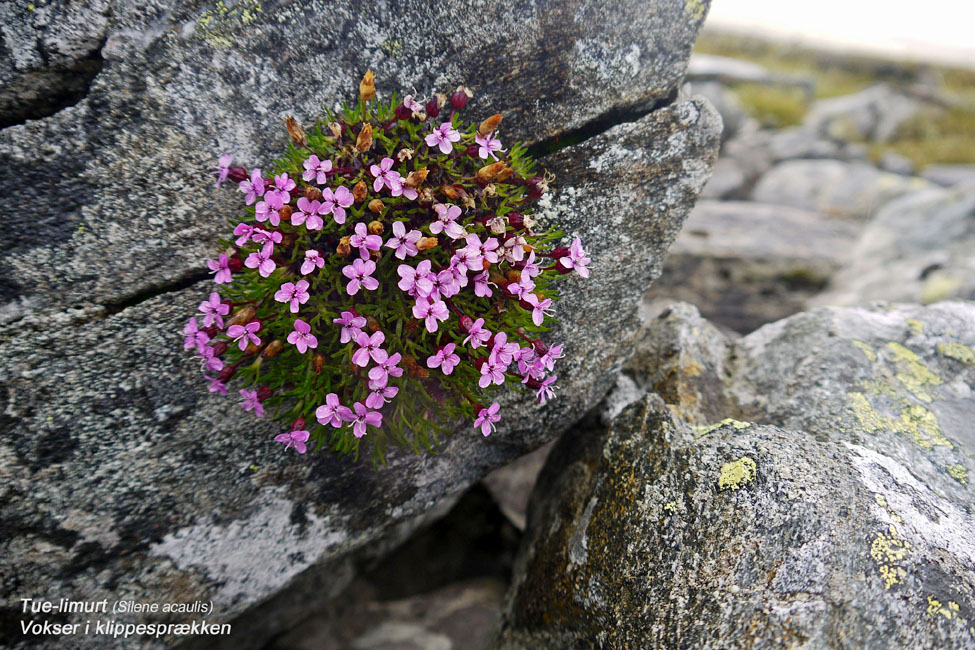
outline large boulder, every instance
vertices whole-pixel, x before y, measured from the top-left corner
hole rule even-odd
[[[810,300],[812,305],[854,305],[878,300],[929,303],[951,298],[975,299],[975,183],[947,188],[933,187],[924,191],[904,196],[892,201],[879,210],[862,232],[848,263],[833,279],[828,290]]]
[[[630,369],[635,381],[657,392],[629,406],[607,429],[570,432],[557,443],[539,477],[497,647],[507,649],[549,647],[855,648],[874,647],[918,648],[973,647],[975,606],[975,501],[970,484],[975,444],[970,425],[975,413],[975,304],[943,303],[929,308],[827,309],[800,314],[761,329],[736,343],[729,342],[690,307],[678,305],[655,324]]]
[[[103,52],[105,63],[84,100],[51,116],[0,132],[0,155],[13,175],[31,188],[30,209],[17,210],[4,232],[6,277],[14,283],[1,334],[0,565],[4,643],[13,647],[64,647],[59,637],[24,638],[16,599],[28,595],[94,600],[212,602],[211,623],[232,623],[230,637],[142,639],[87,635],[70,639],[76,648],[258,647],[343,590],[363,558],[384,554],[425,520],[444,512],[457,494],[492,470],[555,437],[602,398],[632,351],[639,331],[639,303],[709,173],[718,145],[721,119],[703,99],[670,103],[707,3],[570,3],[488,7],[460,2],[438,2],[400,14],[371,3],[321,4],[308,0],[272,8],[246,2],[201,13],[189,7],[136,3],[112,5]],[[276,427],[253,419],[231,400],[204,392],[196,362],[181,350],[179,329],[213,285],[195,278],[235,197],[213,193],[204,171],[216,152],[234,149],[245,161],[264,162],[285,145],[272,124],[290,111],[307,120],[344,97],[367,66],[379,71],[381,93],[412,86],[427,91],[464,80],[475,86],[474,116],[499,109],[507,115],[505,136],[550,144],[562,133],[580,142],[541,158],[540,168],[557,174],[557,190],[544,211],[592,251],[591,279],[567,278],[556,336],[567,344],[559,398],[544,407],[512,398],[497,434],[486,440],[469,427],[447,438],[439,456],[393,453],[382,471],[324,455],[297,459],[269,441]],[[154,620],[151,614],[113,616],[122,623]]]
[[[899,128],[922,113],[926,104],[918,97],[886,84],[879,84],[853,94],[820,100],[813,105],[803,122],[803,128],[820,136],[842,141],[855,140],[861,141],[888,142],[894,138]]]

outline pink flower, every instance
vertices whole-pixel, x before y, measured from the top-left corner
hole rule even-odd
[[[458,142],[461,138],[460,133],[453,129],[449,121],[442,124],[430,134],[425,137],[426,144],[431,148],[438,146],[443,154],[448,154],[452,152],[453,148],[452,142]]]
[[[418,254],[418,249],[416,244],[423,234],[418,230],[406,231],[404,223],[400,221],[397,221],[392,224],[392,230],[393,236],[386,242],[385,246],[394,249],[394,255],[399,259],[404,260],[408,256],[412,257]]]
[[[315,270],[316,267],[320,269],[324,267],[325,261],[318,250],[310,249],[305,252],[305,258],[300,269],[300,273],[303,275],[307,275]]]
[[[247,268],[257,268],[261,276],[266,278],[275,270],[276,265],[272,258],[273,252],[273,243],[267,242],[260,252],[252,252],[246,259],[244,263]]]
[[[479,145],[478,156],[483,159],[487,159],[489,156],[496,161],[498,160],[494,153],[496,151],[502,151],[500,140],[493,137],[493,131],[485,136],[478,134],[475,137],[476,144]]]
[[[536,326],[541,326],[546,315],[551,316],[551,312],[547,310],[552,304],[552,299],[539,299],[538,295],[533,293],[529,293],[523,296],[524,301],[532,306],[532,320]]]
[[[279,231],[269,231],[258,228],[253,228],[252,239],[255,243],[263,244],[262,243],[271,242],[275,244],[281,243],[283,239],[283,234]]]
[[[303,163],[304,171],[302,176],[303,180],[307,182],[314,179],[317,184],[321,185],[327,183],[327,173],[331,171],[333,166],[331,160],[327,160],[321,161],[315,154],[311,154]]]
[[[319,406],[316,410],[316,417],[319,423],[323,425],[329,424],[335,428],[339,428],[343,425],[343,420],[348,421],[354,417],[351,410],[347,407],[341,405],[337,394],[333,393],[329,393],[326,397],[326,404]]]
[[[221,359],[216,356],[212,347],[203,347],[200,351],[202,360],[201,365],[204,370],[218,372],[223,369],[224,365]]]
[[[355,234],[351,236],[349,242],[350,246],[359,249],[361,259],[365,260],[369,258],[369,251],[375,250],[378,251],[382,245],[382,238],[378,235],[368,234],[366,223],[357,223],[354,230]]]
[[[529,295],[535,288],[535,284],[528,274],[522,274],[518,283],[511,282],[507,286],[508,291],[520,299],[524,299],[526,295]]]
[[[200,354],[210,339],[209,335],[199,329],[198,324],[195,317],[189,320],[182,330],[184,335],[184,349],[188,350],[196,348]]]
[[[354,202],[354,198],[351,192],[345,186],[340,186],[333,191],[329,188],[322,189],[322,208],[320,212],[323,215],[332,214],[334,221],[340,225],[345,224],[346,216],[345,208],[352,206]]]
[[[256,320],[247,323],[243,326],[239,325],[232,325],[227,329],[227,334],[234,342],[238,342],[239,350],[245,351],[249,342],[257,346],[261,345],[261,339],[255,335],[261,328],[261,322]]]
[[[445,231],[447,235],[453,239],[458,239],[467,235],[466,231],[461,225],[456,223],[456,219],[461,216],[461,208],[455,205],[435,203],[433,207],[438,219],[429,225],[431,234],[438,234]]]
[[[437,353],[427,358],[427,367],[432,369],[440,367],[444,375],[450,375],[455,367],[460,363],[460,357],[454,353],[456,346],[453,342],[448,344],[438,349]]]
[[[519,351],[515,356],[515,360],[517,364],[519,373],[523,375],[524,379],[522,383],[526,383],[529,379],[533,378],[537,379],[544,375],[544,365],[537,357],[535,351],[532,347],[523,347]]]
[[[400,174],[391,168],[395,161],[391,158],[384,158],[379,165],[371,164],[370,171],[375,178],[373,186],[375,192],[379,192],[384,185],[392,191],[394,188],[402,185],[402,178]]]
[[[589,278],[589,271],[587,266],[591,261],[582,247],[581,240],[577,237],[570,246],[568,255],[562,257],[558,260],[559,265],[567,269],[574,269],[582,278]]]
[[[250,241],[252,234],[255,229],[253,225],[241,222],[235,227],[233,234],[239,238],[234,242],[238,246],[245,246],[249,240]]]
[[[400,388],[393,386],[375,387],[365,400],[365,405],[372,409],[379,409],[386,403],[392,400],[398,392]]]
[[[495,264],[498,263],[499,257],[497,250],[499,248],[500,244],[496,237],[487,237],[483,244],[479,244],[481,256],[491,264]],[[466,241],[468,242],[468,246],[472,246],[472,241],[469,236]],[[475,241],[477,241],[475,236]]]
[[[239,183],[239,188],[241,192],[245,193],[245,204],[250,205],[254,203],[258,197],[264,196],[265,191],[264,180],[262,177],[260,169],[254,168],[251,173],[250,180],[244,180]]]
[[[563,346],[560,344],[551,346],[540,358],[540,360],[550,372],[554,369],[555,361],[563,357]]]
[[[500,420],[499,410],[501,406],[495,401],[490,407],[481,409],[478,413],[474,423],[475,429],[480,428],[482,435],[486,437],[496,430],[495,423]]]
[[[554,390],[551,385],[557,380],[557,377],[553,375],[543,380],[535,396],[539,399],[541,404],[544,404],[554,396]]]
[[[209,383],[209,392],[217,392],[224,396],[228,395],[227,394],[227,385],[215,378],[204,375],[204,379],[206,379]]]
[[[361,367],[368,365],[370,358],[377,363],[384,363],[388,358],[388,354],[381,347],[386,337],[382,331],[377,331],[370,336],[365,333],[360,331],[356,338],[356,344],[360,346],[358,350],[353,354],[352,362]]]
[[[524,261],[524,266],[522,270],[522,277],[527,276],[531,278],[537,277],[541,273],[541,269],[535,260],[535,253],[533,249],[529,254],[528,258]]]
[[[264,417],[264,409],[257,395],[257,391],[250,391],[243,389],[239,390],[239,394],[245,398],[242,404],[245,411],[254,410],[255,415],[258,417]]]
[[[358,316],[349,311],[343,311],[340,318],[336,318],[332,320],[333,323],[342,325],[339,342],[345,344],[356,338],[366,324],[366,317]]]
[[[280,205],[276,208],[272,207],[268,201],[259,201],[255,206],[255,219],[259,222],[263,222],[267,221],[273,226],[278,226],[280,223],[280,214],[278,210],[281,206]]]
[[[428,332],[433,333],[437,331],[438,327],[438,321],[444,321],[448,318],[449,313],[445,303],[439,300],[431,301],[423,297],[418,297],[412,311],[414,316],[419,319],[425,319],[426,328]]]
[[[282,284],[279,290],[273,295],[276,301],[284,303],[290,303],[290,309],[291,313],[298,313],[300,304],[304,304],[309,300],[310,296],[307,291],[309,284],[306,280],[300,280],[296,283],[289,282]]]
[[[390,376],[395,377],[399,377],[403,375],[403,369],[397,365],[401,359],[401,353],[395,353],[369,370],[368,376],[370,380],[369,387],[373,390],[386,386]]]
[[[312,231],[321,230],[325,224],[320,214],[327,214],[327,212],[323,212],[323,204],[317,200],[311,201],[304,197],[300,197],[297,202],[298,211],[293,213],[291,219],[292,225],[297,226],[304,224],[307,230]]]
[[[218,284],[228,283],[232,282],[232,275],[229,266],[229,261],[227,255],[219,253],[218,260],[208,260],[208,266],[211,274],[215,274],[214,281]]]
[[[449,298],[459,293],[461,287],[456,275],[452,269],[446,269],[436,274],[436,279],[430,278],[434,285],[434,289],[429,298],[435,299],[434,294],[438,295],[444,298]]]
[[[370,276],[376,269],[375,263],[371,260],[355,259],[351,265],[343,267],[342,272],[346,277],[350,279],[346,288],[347,294],[351,296],[356,294],[361,287],[367,290],[376,290],[379,286],[379,281]]]
[[[507,342],[507,334],[503,332],[499,332],[495,335],[492,347],[492,354],[496,355],[500,363],[506,367],[511,363],[515,356],[519,352],[520,348],[517,343],[511,343]]]
[[[290,202],[290,191],[296,187],[295,181],[289,178],[287,173],[274,176],[274,188],[268,191],[264,197],[270,207],[274,209],[279,209],[284,205]]]
[[[377,411],[370,411],[361,402],[355,402],[353,406],[355,413],[349,421],[353,423],[353,432],[356,437],[360,438],[365,435],[367,425],[378,427],[382,425],[382,414]]]
[[[218,168],[214,173],[218,176],[215,187],[219,187],[222,182],[227,178],[229,171],[229,167],[233,160],[233,154],[223,154],[218,161]]]
[[[282,433],[275,436],[273,440],[286,444],[286,449],[294,447],[298,454],[304,454],[307,450],[306,443],[311,435],[308,430],[294,430],[287,433]]]
[[[503,247],[503,255],[505,260],[512,264],[520,262],[524,259],[525,252],[523,247],[528,243],[523,236],[519,235],[505,240]]]
[[[207,300],[200,303],[199,310],[204,313],[203,322],[204,327],[212,326],[215,323],[221,330],[224,326],[222,316],[229,314],[230,306],[223,303],[218,293],[212,292]]]
[[[433,283],[430,277],[431,273],[431,260],[423,260],[415,268],[409,265],[404,264],[398,265],[397,272],[401,279],[398,284],[398,287],[412,297],[418,297],[429,296],[434,288]]]
[[[488,271],[483,271],[474,277],[474,287],[475,295],[479,297],[491,297],[493,293],[489,286],[497,286],[489,280],[489,275]]]
[[[294,331],[288,334],[287,339],[288,343],[295,345],[299,353],[303,354],[310,348],[317,348],[318,342],[317,338],[312,334],[310,325],[301,319],[296,319],[294,325]]]
[[[481,376],[478,382],[479,387],[486,388],[492,384],[503,385],[505,380],[504,373],[507,369],[507,365],[498,360],[496,355],[493,351],[481,366],[480,370]]]
[[[469,341],[472,349],[476,349],[486,344],[491,337],[492,333],[483,327],[485,320],[482,318],[478,318],[473,323],[467,337],[462,341],[466,345]]]
[[[424,106],[414,99],[412,95],[406,95],[403,99],[403,106],[410,110],[414,118],[425,112]]]
[[[391,190],[391,196],[396,197],[403,196],[410,200],[416,200],[418,193],[415,189],[404,184],[394,186]]]

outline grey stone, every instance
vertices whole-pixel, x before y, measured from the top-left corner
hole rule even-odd
[[[502,467],[493,471],[483,479],[483,483],[497,503],[501,511],[518,530],[524,530],[528,501],[538,475],[554,443],[550,442]]]
[[[851,257],[851,262],[834,276],[828,290],[810,301],[814,305],[849,305],[866,303],[877,300],[930,303],[950,298],[975,299],[975,184],[969,186],[961,185],[948,189],[936,187],[904,196],[885,205],[864,229]]]
[[[970,484],[975,440],[969,423],[975,414],[975,304],[956,302],[927,307],[906,306],[872,309],[826,309],[798,315],[763,328],[736,343],[723,338],[689,307],[678,306],[649,331],[638,355],[660,391],[627,408],[606,430],[573,430],[559,440],[539,478],[496,648],[580,647],[823,648],[938,648],[975,646],[972,619],[975,614],[975,501]]]
[[[876,142],[888,142],[896,135],[898,128],[921,113],[925,104],[914,96],[906,94],[886,84],[878,84],[857,93],[818,101],[812,107],[803,122],[803,126],[819,136],[841,141],[856,140],[868,140]]]
[[[815,213],[788,207],[741,201],[700,201],[693,210],[667,258],[660,278],[646,294],[648,299],[664,303],[680,300],[695,304],[708,319],[733,331],[746,333],[802,310],[808,300],[821,291],[836,272],[847,264],[860,229],[859,224],[837,219],[826,219]]]
[[[915,172],[915,165],[911,159],[903,155],[893,151],[888,151],[883,154],[878,162],[878,166],[885,171],[911,177]],[[935,182],[931,178],[926,179]]]
[[[743,124],[748,120],[749,116],[733,91],[723,84],[715,82],[696,82],[691,85],[691,93],[703,96],[714,106],[721,116],[723,124],[722,141],[730,139],[737,135]]]
[[[541,407],[531,394],[508,399],[499,431],[486,440],[468,424],[445,440],[439,456],[393,453],[382,471],[321,455],[296,459],[270,441],[276,427],[247,415],[233,400],[204,392],[196,361],[181,349],[179,329],[212,285],[206,282],[145,300],[99,320],[65,312],[34,321],[30,315],[0,329],[0,394],[4,398],[0,498],[0,574],[17,578],[2,583],[3,602],[13,602],[24,594],[56,594],[85,599],[128,597],[138,600],[212,601],[216,610],[208,621],[233,623],[232,636],[206,639],[207,647],[255,648],[302,619],[316,605],[339,594],[354,576],[357,563],[385,552],[423,522],[449,506],[451,498],[492,470],[546,443],[592,408],[613,385],[638,336],[640,295],[659,273],[663,257],[706,180],[718,148],[720,118],[703,99],[666,106],[541,159],[539,167],[557,174],[557,192],[544,204],[541,219],[556,219],[569,237],[580,236],[592,252],[591,279],[567,276],[559,309],[562,321],[550,335],[566,343],[558,398]],[[79,636],[76,648],[154,648],[172,646],[177,640],[111,639]],[[30,647],[60,647],[57,639],[44,639]],[[17,636],[10,645],[21,649],[27,642]]]
[[[921,173],[922,177],[940,186],[949,187],[962,184],[969,185],[975,185],[975,165],[953,164],[955,165],[941,164],[933,164],[925,167]]]
[[[758,64],[729,57],[695,53],[690,58],[687,68],[687,77],[691,80],[706,80],[723,79],[729,81],[749,81],[753,82],[764,81],[770,77],[770,73],[765,67]]]
[[[51,0],[28,12],[26,3],[3,3],[0,61],[0,115],[21,123],[0,131],[0,163],[11,180],[0,188],[0,204],[10,207],[0,241],[5,254],[0,266],[0,302],[17,302],[45,312],[74,308],[93,316],[156,290],[182,285],[206,272],[203,263],[240,198],[229,191],[214,192],[208,169],[222,152],[233,152],[245,167],[267,165],[288,143],[281,121],[291,113],[306,124],[322,117],[324,109],[351,98],[365,69],[375,70],[380,96],[415,88],[422,96],[468,82],[476,94],[467,112],[479,119],[500,111],[506,118],[500,132],[505,141],[537,142],[583,126],[611,112],[646,111],[673,95],[681,80],[693,41],[709,3],[636,2],[629,0],[486,4],[472,0],[440,0],[395,10],[387,3],[311,0],[277,3],[242,0],[215,3],[116,0],[79,3]],[[26,119],[21,113],[40,100],[29,93],[58,91],[51,74],[70,80],[89,59],[102,65],[81,100],[43,119]],[[45,117],[45,110],[25,117]]]
[[[842,150],[838,144],[799,127],[792,127],[775,131],[768,134],[766,146],[773,160],[777,162],[795,159],[839,159],[843,157]]]
[[[701,197],[705,199],[726,199],[735,198],[744,191],[748,180],[744,172],[736,160],[726,157],[720,157],[715,164],[710,178],[702,193]]]
[[[906,178],[899,175],[881,171],[866,163],[834,160],[787,160],[776,165],[762,176],[755,185],[751,198],[759,202],[790,206],[801,209],[818,212],[831,217],[855,219],[864,219],[876,212],[883,204],[899,196],[928,188],[932,185],[921,178]]]

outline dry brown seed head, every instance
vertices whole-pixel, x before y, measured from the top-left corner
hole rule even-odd
[[[417,244],[418,250],[423,251],[430,250],[438,246],[438,241],[437,237],[421,237]]]
[[[322,353],[316,353],[313,357],[312,367],[313,371],[316,375],[320,375],[325,364],[326,359]]]
[[[380,330],[380,325],[377,319],[369,315],[366,319],[366,325],[370,332],[374,333]]]
[[[236,325],[243,325],[251,321],[256,315],[256,310],[252,305],[247,305],[235,311],[231,318],[226,321],[227,326]]]
[[[320,200],[322,196],[321,190],[317,187],[310,185],[304,187],[304,193],[305,197],[310,201]]]
[[[427,177],[429,173],[428,168],[421,168],[423,169],[416,170],[412,172],[407,176],[406,185],[415,188],[419,186]]]
[[[352,192],[354,199],[356,203],[360,203],[365,200],[368,192],[367,187],[365,181],[359,181],[354,187]]]
[[[356,149],[360,152],[366,152],[371,148],[373,143],[372,132],[372,125],[367,123],[368,124],[364,124],[358,135],[356,143]]]
[[[279,353],[283,349],[284,343],[279,339],[275,339],[262,351],[260,356],[264,358],[271,358]]]
[[[384,231],[384,227],[383,223],[377,220],[373,220],[368,225],[368,232],[373,235],[381,235]]]
[[[481,122],[478,128],[478,132],[481,136],[485,136],[492,132],[496,129],[503,119],[501,114],[497,113],[487,118]]]
[[[494,180],[503,168],[504,170],[505,164],[502,160],[482,167],[476,172],[476,177],[479,182],[488,183]]]
[[[514,172],[513,168],[507,167],[499,172],[496,179],[499,182],[503,182],[507,180]]]
[[[307,148],[308,144],[306,136],[299,122],[293,117],[293,116],[289,116],[284,120],[291,139],[296,146],[300,148]]]
[[[368,205],[368,209],[372,212],[377,214],[381,214],[385,209],[383,202],[379,199],[372,199]]]
[[[512,269],[508,271],[506,275],[508,282],[513,283],[519,283],[521,279],[521,272],[517,270]]]
[[[366,101],[370,101],[376,97],[375,80],[375,75],[371,70],[367,70],[362,79],[359,86],[359,90],[361,98]]]
[[[293,213],[293,209],[288,205],[284,205],[278,210],[281,221],[290,221],[291,217]]]
[[[336,252],[337,255],[344,258],[349,256],[351,252],[351,247],[349,243],[350,238],[347,236],[341,239],[339,244],[337,245]]]

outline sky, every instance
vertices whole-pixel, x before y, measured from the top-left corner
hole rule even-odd
[[[901,0],[817,0],[813,2],[789,0],[713,0],[707,23],[708,27],[755,31],[782,39],[793,39],[809,45],[824,45],[884,54],[904,58],[952,63],[975,68],[975,0],[925,0],[921,2],[908,2]]]

